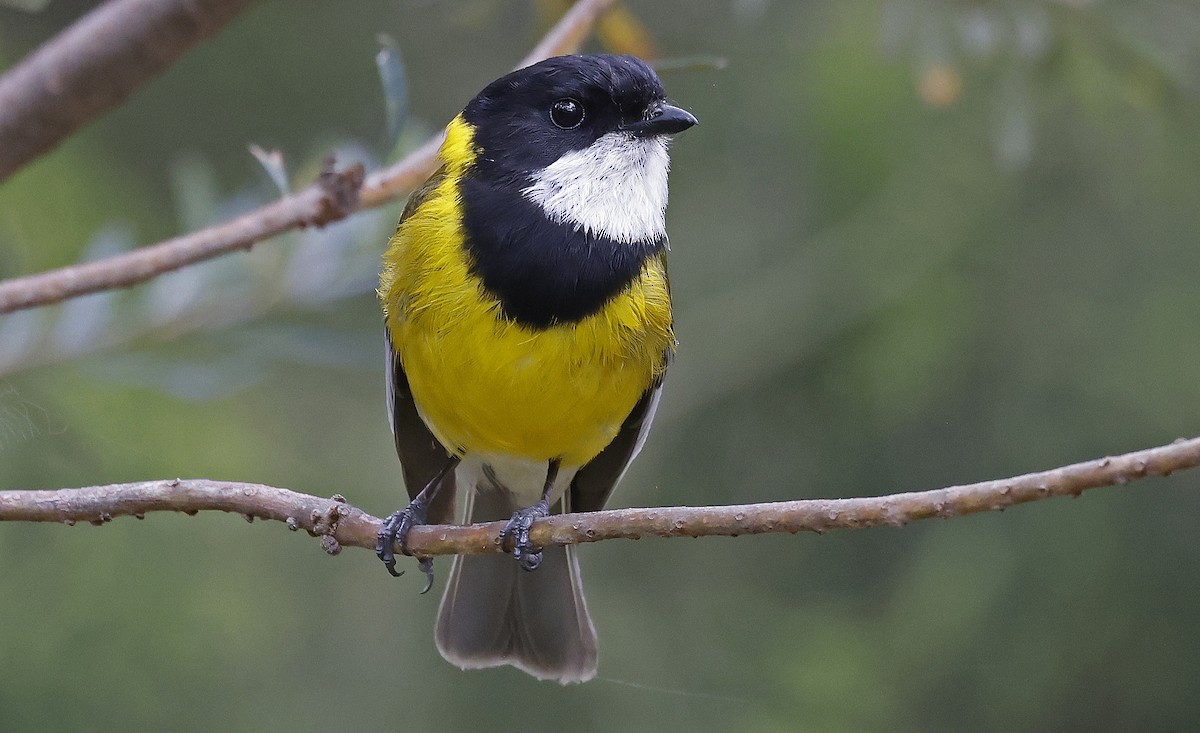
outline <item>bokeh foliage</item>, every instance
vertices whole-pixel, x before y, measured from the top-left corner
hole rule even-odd
[[[669,223],[680,348],[654,438],[614,500],[619,505],[694,504],[885,493],[1009,475],[1197,434],[1200,354],[1200,9],[1192,3],[902,0],[822,3],[723,0],[682,4],[638,2],[606,28],[606,42],[728,62],[663,72],[670,94],[703,121],[675,143]],[[327,559],[316,542],[230,516],[157,516],[96,527],[0,526],[0,729],[20,730],[542,729],[815,731],[1052,730],[1185,730],[1200,714],[1194,689],[1200,674],[1200,553],[1194,540],[1200,477],[1185,474],[991,515],[824,536],[600,543],[581,553],[602,645],[601,679],[577,688],[540,685],[511,670],[463,674],[438,659],[430,636],[437,595],[416,596],[419,579],[392,582],[365,551]],[[339,492],[376,515],[396,508],[403,496],[383,413],[379,316],[369,287],[399,204],[319,233],[305,232],[141,288],[0,322],[0,487],[50,488],[180,475],[258,481],[320,494]],[[246,145],[282,150],[294,182],[309,181],[327,149],[374,166],[393,155],[375,58],[383,32],[403,58],[403,150],[452,115],[472,93],[522,55],[556,4],[487,0],[388,4],[269,0],[132,99],[0,188],[0,277],[30,272],[167,236],[238,212],[278,192]],[[11,63],[90,5],[63,0],[34,15],[0,6],[0,63]]]

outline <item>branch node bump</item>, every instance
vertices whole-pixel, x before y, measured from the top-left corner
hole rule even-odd
[[[322,548],[326,553],[332,556],[338,555],[341,551],[342,547],[336,538],[329,534],[322,536],[321,540]]]
[[[318,180],[318,185],[323,194],[319,202],[319,211],[305,223],[319,227],[344,218],[359,208],[359,198],[365,175],[363,164],[358,164],[339,170],[335,166],[336,160],[331,156],[324,161]]]
[[[313,509],[310,514],[312,528],[309,532],[314,536],[333,536],[336,532],[338,522],[343,516],[338,504],[334,503],[324,508]]]

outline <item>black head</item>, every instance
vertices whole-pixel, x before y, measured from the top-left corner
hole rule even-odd
[[[488,85],[465,108],[463,116],[475,129],[475,144],[483,150],[475,165],[516,175],[547,166],[566,152],[585,149],[605,134],[622,131],[636,137],[673,134],[697,123],[690,113],[666,103],[666,94],[655,72],[644,62],[629,55],[572,55],[552,58],[510,73]]]

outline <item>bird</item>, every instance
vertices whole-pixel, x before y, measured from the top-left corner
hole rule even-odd
[[[646,440],[676,346],[666,261],[669,140],[697,123],[696,116],[668,102],[662,83],[648,63],[629,55],[560,55],[514,71],[485,86],[447,126],[435,173],[410,196],[384,254],[378,292],[385,317],[388,415],[410,503],[383,522],[375,551],[395,576],[396,549],[408,556],[407,536],[413,525],[454,523],[458,492],[465,497],[464,522],[508,521],[498,541],[513,557],[498,554],[455,557],[435,623],[435,643],[444,659],[465,670],[511,665],[539,679],[571,684],[594,678],[598,663],[597,636],[584,598],[574,546],[535,547],[528,535],[533,522],[552,513],[599,511]],[[433,582],[432,558],[416,558],[427,577],[424,593]]]

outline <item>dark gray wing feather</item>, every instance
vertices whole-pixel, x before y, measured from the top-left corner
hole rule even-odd
[[[570,511],[576,512],[597,511],[603,508],[609,496],[643,446],[648,435],[662,393],[662,378],[658,379],[643,395],[624,422],[617,436],[600,454],[578,470],[572,482],[570,494]]]

